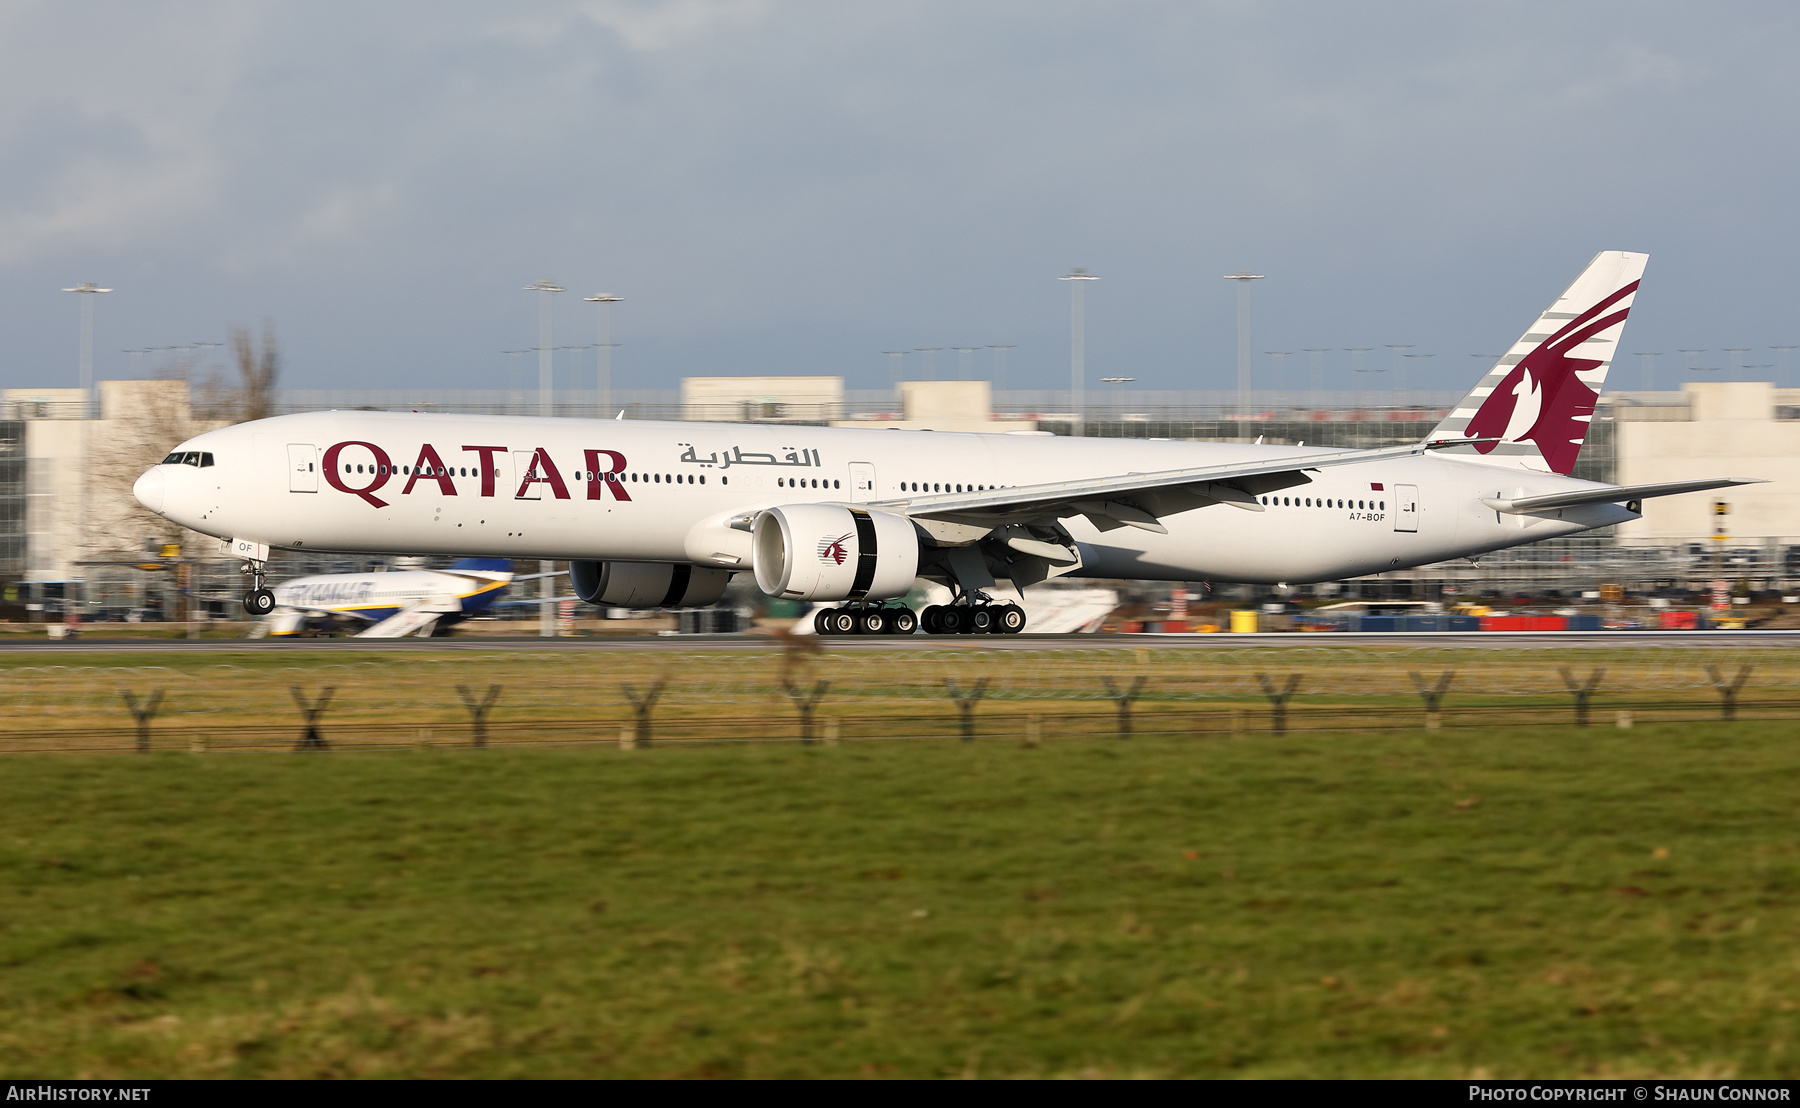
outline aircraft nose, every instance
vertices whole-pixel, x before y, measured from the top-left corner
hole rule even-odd
[[[164,505],[165,493],[165,479],[163,467],[159,465],[152,467],[137,479],[133,487],[133,494],[140,504],[152,511],[161,514]]]

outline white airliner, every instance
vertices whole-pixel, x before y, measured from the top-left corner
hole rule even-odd
[[[546,575],[515,576],[507,559],[465,558],[442,570],[407,570],[303,576],[273,586],[274,608],[258,631],[274,637],[294,636],[321,622],[334,626],[357,626],[357,637],[395,638],[413,635],[424,637],[495,605],[511,583]]]
[[[1344,579],[1559,537],[1638,518],[1640,499],[1746,483],[1729,477],[1620,487],[1570,477],[1640,280],[1647,255],[1612,251],[1598,255],[1422,443],[1374,450],[891,430],[351,411],[284,415],[193,437],[136,482],[136,498],[175,523],[231,541],[254,580],[245,607],[261,615],[277,603],[260,578],[271,549],[568,559],[576,594],[593,603],[624,607],[696,606],[716,602],[733,573],[748,571],[768,596],[841,603],[820,621],[828,633],[1020,631],[1023,609],[993,597],[1000,580],[1021,587],[1056,576],[1281,584]],[[955,600],[915,614],[897,603],[921,577],[950,586]]]

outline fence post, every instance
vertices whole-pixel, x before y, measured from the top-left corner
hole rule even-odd
[[[1559,667],[1565,686],[1575,699],[1575,722],[1577,726],[1586,727],[1589,722],[1589,707],[1592,695],[1606,672],[1603,667],[1595,667],[1584,682],[1577,682],[1570,667]]]
[[[1034,713],[1026,716],[1025,746],[1029,749],[1035,749],[1040,745],[1042,738],[1042,716]]]
[[[1729,682],[1725,681],[1720,671],[1715,665],[1707,664],[1706,668],[1715,689],[1721,697],[1722,720],[1731,721],[1736,720],[1737,694],[1752,672],[1753,666],[1749,664],[1741,664],[1735,678]]]
[[[1258,672],[1257,679],[1271,705],[1271,729],[1274,734],[1281,735],[1286,733],[1287,725],[1287,703],[1296,690],[1301,680],[1302,675],[1298,673],[1290,674],[1284,687],[1277,689],[1273,682],[1264,674]]]
[[[1123,692],[1116,686],[1112,677],[1103,675],[1102,680],[1115,703],[1118,721],[1117,737],[1123,739],[1133,737],[1132,703],[1137,698],[1148,679],[1144,674],[1133,678],[1127,688]]]
[[[794,704],[800,716],[801,731],[800,740],[803,745],[811,745],[813,741],[813,719],[815,707],[831,686],[829,680],[821,679],[815,683],[810,692],[788,680],[783,680],[782,687]]]
[[[140,702],[131,692],[121,689],[120,694],[130,712],[136,720],[136,753],[150,753],[150,725],[160,707],[164,694],[163,689],[157,689]]]
[[[321,735],[318,726],[335,693],[335,687],[325,687],[316,701],[309,705],[300,687],[290,686],[291,695],[302,714],[306,724],[303,736],[296,745],[295,750],[325,750],[330,748]]]
[[[1414,671],[1409,674],[1415,686],[1425,703],[1425,726],[1427,730],[1441,730],[1441,702],[1455,676],[1455,670],[1446,670],[1440,676],[1435,686],[1428,686],[1420,674]]]
[[[634,710],[635,726],[630,749],[646,749],[652,741],[651,716],[653,708],[668,683],[666,678],[660,678],[640,696],[631,682],[621,682],[621,689]],[[622,736],[621,745],[625,745]]]
[[[977,680],[973,687],[965,692],[954,678],[944,676],[943,683],[957,705],[960,717],[962,741],[967,742],[973,741],[975,737],[973,712],[976,704],[983,696],[990,681],[989,677],[983,676]]]
[[[473,745],[477,748],[485,748],[487,735],[486,720],[502,689],[502,685],[491,683],[483,699],[477,701],[466,685],[458,684],[457,691],[472,719],[473,731]]]

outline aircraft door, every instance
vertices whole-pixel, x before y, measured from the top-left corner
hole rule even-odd
[[[849,462],[851,502],[856,503],[872,501],[877,499],[875,469],[874,464],[863,462]]]
[[[1396,500],[1394,516],[1394,531],[1399,532],[1418,532],[1418,491],[1416,486],[1407,484],[1398,484],[1393,487]]]
[[[317,454],[315,446],[310,444],[287,444],[287,451],[290,492],[316,493],[318,489]]]

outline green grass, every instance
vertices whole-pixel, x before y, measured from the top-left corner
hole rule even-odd
[[[790,746],[115,757],[10,757],[0,761],[0,1074],[7,1076],[1316,1076],[1800,1076],[1800,829],[1793,725],[1746,725],[1060,742],[1029,750],[1011,741]]]

